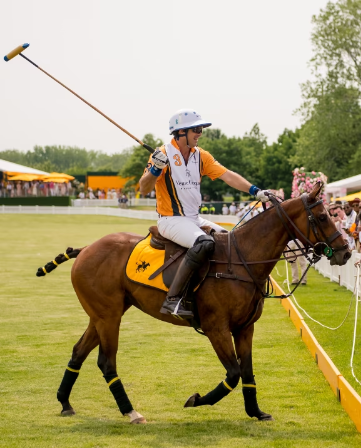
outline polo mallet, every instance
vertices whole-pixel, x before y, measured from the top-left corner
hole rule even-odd
[[[51,75],[44,70],[28,58],[21,53],[30,46],[27,42],[21,46],[19,46],[6,55],[4,58],[5,61],[9,61],[16,56],[19,55],[41,71],[59,84],[70,92],[89,106],[121,130],[141,145],[151,153],[153,153],[154,149],[148,145],[144,143],[129,132],[118,124],[113,120],[98,109],[83,98]]]

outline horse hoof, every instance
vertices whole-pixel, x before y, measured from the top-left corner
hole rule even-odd
[[[132,424],[146,424],[147,422],[145,418],[143,417],[139,418],[137,418],[130,422]]]
[[[185,404],[184,405],[185,408],[190,407],[195,407],[195,404],[197,400],[201,397],[199,393],[196,393],[189,397]]]
[[[274,421],[273,417],[270,414],[262,413],[258,418],[259,421]]]
[[[77,413],[73,410],[75,409],[68,409],[70,410],[65,410],[61,412],[61,416],[71,416],[76,414]]]

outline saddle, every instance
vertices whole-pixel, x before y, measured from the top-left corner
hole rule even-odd
[[[159,232],[157,226],[152,226],[148,229],[151,235],[150,244],[151,247],[157,250],[161,250],[165,251],[164,264],[148,277],[150,281],[163,272],[163,280],[165,285],[169,288],[175,276],[180,263],[188,249],[183,247],[172,241],[162,236]],[[192,291],[197,288],[207,275],[210,265],[209,260],[194,276],[191,282],[191,286],[188,290]],[[206,233],[210,235],[215,232],[210,226],[205,226],[200,228]]]

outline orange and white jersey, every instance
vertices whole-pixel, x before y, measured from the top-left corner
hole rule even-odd
[[[157,179],[155,187],[156,191],[157,207],[158,214],[162,216],[178,216],[197,217],[202,199],[200,190],[201,177],[205,175],[214,180],[226,173],[227,169],[217,162],[210,153],[198,147],[192,148],[189,157],[187,165],[174,138],[171,143],[164,145],[159,149],[166,154],[169,160],[169,165],[165,168]],[[151,156],[148,165],[144,173],[148,172],[151,166]]]

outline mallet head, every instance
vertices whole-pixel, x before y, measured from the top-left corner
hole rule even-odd
[[[7,61],[11,60],[13,58],[25,50],[29,45],[30,44],[26,43],[20,46],[19,46],[13,50],[8,54],[5,57],[4,55],[4,60]]]

